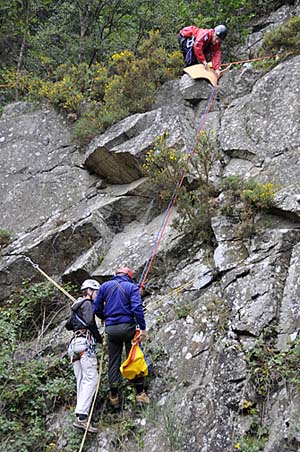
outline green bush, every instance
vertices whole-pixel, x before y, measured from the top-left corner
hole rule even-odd
[[[127,50],[112,54],[106,65],[99,63],[90,66],[86,63],[61,65],[46,79],[39,78],[34,73],[22,72],[17,74],[15,70],[2,71],[2,82],[13,90],[17,86],[20,96],[32,101],[39,101],[46,99],[60,110],[68,114],[69,119],[75,120],[79,119],[74,128],[74,138],[77,143],[84,145],[98,133],[102,132],[111,125],[131,114],[145,111],[150,108],[154,100],[154,93],[161,84],[178,76],[182,66],[182,57],[179,51],[167,52],[162,46],[160,32],[152,32],[139,48],[137,54]]]
[[[3,310],[3,321],[8,324],[13,323],[15,326],[14,331],[18,334],[16,339],[21,340],[31,339],[38,336],[42,332],[46,330],[50,327],[53,328],[61,319],[61,313],[65,312],[67,305],[66,299],[54,286],[47,282],[32,284],[24,282],[21,288],[17,288],[14,292],[0,309],[1,313]],[[74,290],[74,287],[66,284],[65,288],[70,291]]]
[[[290,53],[294,53],[299,54],[300,30],[300,16],[295,16],[282,25],[265,34],[260,49],[260,55],[270,54],[273,55],[280,53],[285,55]]]
[[[239,176],[229,176],[223,180],[221,185],[224,196],[220,208],[220,212],[225,215],[231,216],[237,223],[237,231],[241,238],[253,235],[257,230],[255,223],[256,215],[260,212],[268,212],[271,208],[275,206],[275,195],[277,188],[274,184],[270,183],[262,184],[252,179],[244,180]]]
[[[259,397],[263,398],[267,397],[283,383],[291,383],[298,391],[300,388],[300,370],[298,364],[300,357],[300,340],[297,338],[289,349],[282,351],[277,350],[274,346],[274,342],[273,338],[267,338],[261,336],[255,348],[247,354],[247,358],[248,362],[251,381]]]
[[[74,377],[71,366],[67,360],[63,360],[53,357],[49,360],[41,358],[31,359],[24,363],[19,362],[10,355],[2,353],[0,367],[2,392],[1,390],[1,398],[0,435],[2,448],[8,452],[20,451],[25,452],[44,452],[47,444],[53,440],[53,435],[47,431],[46,416],[54,411],[57,407],[72,403],[75,393]]]
[[[171,225],[181,232],[198,236],[208,241],[212,234],[210,222],[215,208],[214,200],[216,195],[216,191],[209,179],[210,172],[213,165],[219,157],[214,140],[213,133],[201,132],[196,143],[193,153],[187,154],[180,149],[180,145],[177,147],[170,147],[167,145],[168,133],[158,138],[153,149],[151,149],[146,155],[143,167],[147,177],[148,175],[153,186],[154,196],[156,192],[162,207],[166,207],[174,192],[176,196],[176,202],[177,216]],[[183,183],[179,190],[176,188],[179,182],[183,177]]]
[[[52,413],[59,407],[72,404],[75,394],[75,387],[72,367],[67,359],[62,359],[56,356],[41,356],[35,353],[30,344],[20,342],[25,339],[31,339],[40,331],[42,320],[39,316],[42,311],[44,320],[49,321],[47,314],[42,307],[46,301],[52,308],[51,318],[53,314],[53,310],[57,303],[56,296],[47,284],[37,284],[30,287],[27,283],[24,288],[17,291],[0,307],[0,338],[1,342],[0,357],[1,411],[0,420],[0,438],[2,449],[8,452],[20,451],[25,452],[44,452],[50,442],[55,440],[52,434],[48,432],[46,421],[48,415]]]
[[[153,188],[153,195],[159,199],[162,207],[166,207],[181,175],[187,171],[187,155],[180,150],[181,145],[177,146],[168,146],[167,141],[169,135],[167,131],[165,134],[158,137],[154,143],[154,147],[147,152],[145,157],[145,161],[143,165],[143,169],[146,176],[148,176]]]
[[[1,228],[0,229],[0,251],[3,247],[4,248],[10,243],[11,239],[11,234],[8,230]]]

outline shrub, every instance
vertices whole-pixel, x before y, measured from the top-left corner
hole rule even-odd
[[[54,436],[47,431],[46,416],[60,406],[71,403],[74,397],[75,389],[73,373],[68,361],[52,357],[51,361],[43,359],[31,359],[24,363],[17,362],[8,354],[2,355],[0,367],[2,392],[1,397],[0,436],[3,449],[9,452],[19,450],[23,452],[43,452]]]
[[[153,195],[159,199],[162,207],[166,207],[177,184],[181,175],[187,171],[187,154],[181,151],[181,143],[177,146],[168,146],[167,142],[169,135],[167,131],[165,134],[158,137],[154,143],[154,147],[147,152],[143,166],[144,174],[149,177],[149,179],[153,186]]]
[[[17,335],[17,341],[31,339],[47,329],[56,325],[60,320],[59,314],[66,310],[66,298],[58,292],[56,288],[48,282],[32,284],[24,282],[21,288],[17,288],[13,294],[9,297],[1,311],[3,311],[3,321],[7,324],[14,323],[14,330]],[[73,291],[74,287],[65,285],[65,289]]]
[[[4,248],[10,243],[11,239],[11,234],[8,230],[1,228],[0,229],[0,251],[3,247]]]
[[[247,354],[247,359],[249,366],[249,370],[251,382],[254,386],[259,397],[264,398],[269,396],[280,384],[289,382],[291,384],[298,390],[300,389],[300,372],[299,367],[297,364],[300,357],[300,340],[296,339],[293,344],[289,349],[281,351],[277,350],[274,346],[274,338],[266,337],[262,334],[258,341],[256,346],[252,351]]]
[[[256,232],[255,219],[258,212],[268,212],[275,204],[275,194],[277,189],[275,185],[271,183],[262,184],[252,179],[245,181],[239,176],[229,176],[223,180],[221,184],[224,196],[220,208],[221,213],[233,217],[237,223],[237,231],[241,238],[250,236]]]
[[[210,172],[219,155],[216,149],[214,141],[213,133],[202,132],[199,136],[193,153],[189,154],[183,152],[180,145],[171,147],[167,146],[168,133],[157,138],[154,147],[146,154],[144,166],[145,174],[149,176],[154,188],[154,192],[157,193],[162,207],[166,207],[173,194],[176,196],[177,204],[177,216],[171,225],[178,230],[186,234],[191,233],[209,241],[212,233],[210,221],[215,208],[214,203],[214,199],[216,195],[216,191],[209,179]],[[182,186],[177,190],[178,184],[182,177],[184,178]]]
[[[25,338],[31,338],[39,323],[36,317],[38,304],[47,299],[48,304],[53,307],[56,303],[54,295],[47,284],[29,286],[27,283],[25,288],[18,291],[1,307],[0,326],[0,338],[1,342],[0,359],[1,407],[0,426],[0,438],[2,449],[8,452],[13,452],[17,450],[24,452],[44,452],[50,442],[54,440],[53,434],[49,433],[46,424],[47,416],[57,408],[72,403],[75,393],[74,378],[72,368],[67,360],[54,356],[42,357],[38,355],[33,356],[32,346],[19,342]]]
[[[69,118],[79,119],[79,123],[74,126],[74,139],[80,144],[85,144],[98,133],[102,132],[111,125],[131,114],[146,111],[151,107],[157,87],[166,81],[175,78],[179,73],[182,63],[182,57],[179,51],[167,52],[162,46],[159,32],[151,32],[139,49],[136,56],[132,51],[127,50],[112,54],[106,65],[97,63],[90,66],[85,63],[77,64],[65,64],[58,66],[49,79],[42,79],[29,72],[22,72],[17,74],[15,70],[6,71],[2,73],[3,83],[12,88],[18,87],[19,94],[27,99],[35,101],[46,99],[60,110],[69,114]]]
[[[293,3],[293,0],[250,0],[250,5],[253,11],[256,16],[261,16],[277,10],[280,6]]]
[[[299,53],[300,29],[300,16],[295,16],[282,25],[265,34],[260,49],[260,54],[263,55],[267,53],[274,55],[278,54],[279,52],[284,54],[291,53]]]

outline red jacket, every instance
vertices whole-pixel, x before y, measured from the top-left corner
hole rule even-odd
[[[188,26],[180,30],[180,34],[187,38],[194,36],[195,39],[194,44],[194,52],[197,59],[200,62],[206,61],[206,54],[210,55],[212,66],[214,70],[220,69],[221,65],[221,57],[220,44],[209,45],[215,32],[215,29],[202,29],[192,25],[193,26]]]

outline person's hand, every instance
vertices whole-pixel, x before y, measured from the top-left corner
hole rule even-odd
[[[219,79],[220,76],[220,71],[221,70],[217,69],[216,68],[215,73]]]
[[[146,340],[147,336],[146,330],[140,330],[140,332],[139,341],[141,342],[145,340]]]
[[[208,62],[206,61],[203,62],[203,63],[205,67],[205,70],[209,70]]]

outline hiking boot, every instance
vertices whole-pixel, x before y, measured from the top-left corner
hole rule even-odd
[[[88,420],[86,419],[82,420],[76,419],[76,420],[73,424],[74,427],[79,429],[86,430],[88,422]],[[99,431],[98,429],[92,426],[92,424],[90,424],[87,430],[88,432],[93,433],[98,433]]]
[[[144,391],[136,395],[136,401],[138,405],[142,405],[149,404],[150,402],[150,400],[147,394]]]
[[[114,396],[113,397],[110,393],[109,397],[110,405],[115,409],[119,409],[120,407],[120,402],[119,397],[118,395]]]

